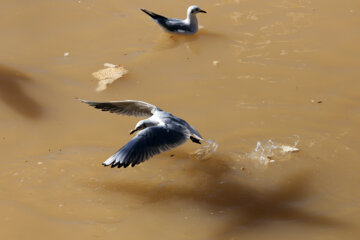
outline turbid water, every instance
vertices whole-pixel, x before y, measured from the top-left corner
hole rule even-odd
[[[360,77],[360,6],[357,0],[334,1],[306,0],[263,0],[177,1],[54,0],[14,1],[1,1],[0,78],[0,146],[1,156],[0,185],[0,239],[182,239],[210,240],[243,239],[358,239],[360,235],[359,169]],[[214,140],[218,145],[217,151],[206,157],[194,157],[193,153],[201,151],[198,145],[191,142],[157,156],[133,168],[119,169],[104,168],[100,164],[130,139],[129,132],[140,119],[102,112],[75,101],[76,97],[97,101],[133,99],[149,102],[184,119],[197,128],[204,138]],[[170,17],[184,18],[187,6],[196,4],[209,13],[197,15],[201,28],[196,35],[184,37],[167,35],[139,9],[145,8]],[[104,63],[120,64],[130,71],[102,92],[96,92],[97,82],[91,74],[102,68]],[[284,145],[299,148],[297,152],[282,153],[272,146]]]

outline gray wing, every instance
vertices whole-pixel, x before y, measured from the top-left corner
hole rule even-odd
[[[167,128],[160,126],[153,126],[145,129],[141,131],[123,147],[103,163],[103,165],[107,166],[111,165],[111,167],[123,167],[125,168],[131,164],[132,167],[150,158],[155,155],[165,151],[169,150],[178,146],[184,143],[188,138],[184,128]]]
[[[127,115],[132,116],[145,116],[149,117],[153,115],[154,111],[159,110],[156,106],[149,104],[145,102],[132,100],[117,101],[103,102],[93,102],[85,100],[79,99],[78,100],[103,111],[108,111],[112,113]]]
[[[195,136],[200,139],[203,139],[201,135],[196,128],[190,125],[184,120],[178,117],[174,116],[172,116],[170,121],[166,123],[170,124],[174,124],[175,122],[179,125],[186,127],[189,130],[190,134]],[[167,120],[166,118],[165,121]]]
[[[168,31],[173,32],[190,32],[191,30],[190,25],[184,23],[182,20],[178,19],[169,19],[163,20],[165,19],[161,19],[157,21],[159,22],[158,23],[168,30]]]
[[[190,31],[190,27],[189,25],[184,23],[182,20],[174,18],[167,18],[163,16],[147,10],[145,9],[140,9],[147,14],[156,22],[167,30],[171,32],[186,32]]]

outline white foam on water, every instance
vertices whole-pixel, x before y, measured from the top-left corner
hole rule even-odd
[[[196,159],[197,160],[202,160],[207,159],[217,150],[218,146],[218,145],[214,140],[208,139],[210,140],[206,140],[202,141],[207,143],[208,144],[196,150],[195,151],[195,152],[191,154],[191,157]]]
[[[274,142],[274,141],[270,139],[266,141],[258,141],[254,150],[250,152],[247,156],[250,160],[252,160],[261,165],[267,166],[270,163],[272,163],[278,160],[282,161],[285,160],[289,160],[289,157],[291,153],[300,151],[300,149],[296,147],[300,141],[300,137],[296,135],[293,135],[296,139],[294,143],[290,145]]]

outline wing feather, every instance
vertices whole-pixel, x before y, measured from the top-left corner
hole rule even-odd
[[[103,111],[108,111],[112,113],[121,114],[125,115],[141,117],[141,116],[145,116],[149,117],[153,115],[154,111],[159,110],[161,110],[155,106],[145,102],[132,100],[117,101],[103,102],[95,102],[79,99],[78,100],[80,101]]]
[[[186,131],[181,131],[185,129],[177,127],[178,128],[166,128],[162,126],[153,126],[145,129],[141,131],[123,147],[103,163],[103,165],[107,166],[111,165],[111,167],[122,167],[126,168],[130,165],[133,167],[138,164],[146,160],[155,155],[165,151],[169,150],[178,146],[184,143],[188,138]]]

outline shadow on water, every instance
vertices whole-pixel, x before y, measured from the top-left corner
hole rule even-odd
[[[1,100],[20,114],[26,117],[34,119],[40,117],[42,114],[42,110],[41,106],[26,93],[22,86],[23,84],[31,82],[31,80],[28,76],[23,73],[5,66],[0,65],[0,98]]]
[[[107,190],[130,194],[138,197],[147,202],[173,201],[177,200],[188,201],[191,203],[214,213],[214,216],[224,221],[219,231],[216,235],[216,239],[224,239],[224,237],[230,237],[240,233],[242,229],[252,227],[259,227],[264,224],[274,221],[289,221],[314,227],[329,227],[344,226],[345,224],[339,221],[323,216],[312,213],[299,206],[299,202],[310,195],[310,176],[306,173],[299,174],[283,180],[283,184],[269,190],[259,190],[241,181],[246,176],[240,176],[242,174],[232,169],[225,157],[215,155],[209,159],[200,161],[190,160],[189,165],[183,169],[184,175],[193,182],[183,187],[173,186],[170,183],[160,187],[147,184],[142,184],[131,182],[110,182],[104,183],[103,187]],[[236,180],[229,180],[230,177],[237,176]]]

